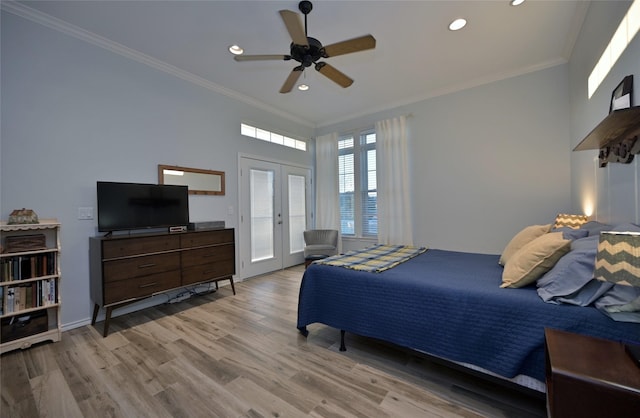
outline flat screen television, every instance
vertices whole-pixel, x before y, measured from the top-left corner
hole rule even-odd
[[[169,227],[174,226],[186,226],[189,222],[188,187],[184,186],[113,182],[97,181],[97,187],[98,231],[103,232]]]

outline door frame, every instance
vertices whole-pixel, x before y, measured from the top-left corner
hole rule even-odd
[[[242,174],[243,163],[243,159],[250,159],[272,164],[300,169],[308,171],[309,175],[306,191],[306,220],[307,228],[311,228],[314,217],[315,203],[313,187],[314,181],[314,172],[313,167],[306,165],[289,161],[270,158],[252,154],[238,153],[237,175],[238,181],[238,252],[239,256],[238,265],[238,275],[240,280],[256,276],[252,274],[248,276],[243,263],[250,262],[251,257],[250,250],[250,245],[243,243],[244,237],[248,236],[247,228],[250,228],[250,224],[243,221],[243,208],[249,204],[246,200]],[[281,176],[280,183],[281,191],[287,187],[284,183],[288,179]],[[290,267],[284,263],[286,258],[283,254],[281,257],[281,263],[279,269]],[[280,253],[284,252],[284,240],[289,238],[282,235]],[[281,202],[282,206],[289,202]],[[268,273],[267,271],[259,274]],[[301,263],[304,261],[302,257]]]

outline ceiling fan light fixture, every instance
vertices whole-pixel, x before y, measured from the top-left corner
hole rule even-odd
[[[306,91],[310,89],[309,85],[305,84],[302,84],[298,85],[298,90],[302,91]]]
[[[511,6],[517,6],[522,4],[526,0],[511,0],[510,3]]]
[[[239,55],[243,54],[244,50],[239,46],[234,44],[229,47],[229,51],[233,54],[235,55]]]
[[[449,26],[449,30],[454,31],[460,30],[461,29],[466,26],[467,22],[466,19],[462,18],[458,18],[451,22]]]
[[[305,69],[313,66],[318,72],[343,88],[351,86],[355,81],[331,65],[319,60],[342,55],[374,49],[376,45],[376,40],[371,34],[323,46],[320,41],[307,35],[307,16],[313,7],[310,1],[301,1],[298,6],[304,17],[304,24],[299,14],[290,10],[280,10],[279,13],[292,41],[289,46],[290,55],[265,55],[267,54],[234,56],[234,61],[293,60],[300,64],[292,69],[278,92],[282,93],[290,93]],[[309,89],[309,85],[297,85],[298,89],[302,91]]]

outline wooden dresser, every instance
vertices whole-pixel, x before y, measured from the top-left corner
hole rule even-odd
[[[235,272],[235,248],[234,229],[194,231],[177,233],[126,235],[90,238],[90,292],[94,306],[92,325],[94,325],[101,307],[107,308],[103,335],[107,336],[112,310],[116,307],[186,286],[210,282],[216,283],[221,280],[229,280],[234,294],[235,290],[233,279]]]

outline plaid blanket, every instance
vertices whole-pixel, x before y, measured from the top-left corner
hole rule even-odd
[[[377,245],[361,250],[351,251],[341,255],[336,255],[320,260],[315,261],[314,263],[342,267],[362,271],[378,273],[389,269],[418,255],[427,251],[427,247],[419,247],[396,245]]]

